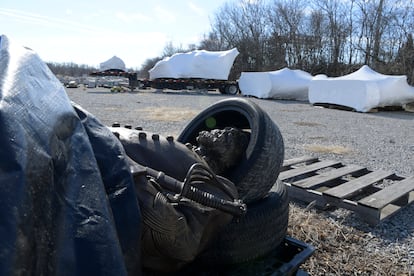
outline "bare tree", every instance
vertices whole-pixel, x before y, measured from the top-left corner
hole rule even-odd
[[[405,42],[402,46],[398,52],[395,64],[392,68],[395,70],[394,73],[399,74],[403,74],[407,75],[407,79],[409,84],[413,85],[414,83],[414,41],[413,36],[410,32],[407,37]]]
[[[59,75],[76,77],[80,77],[84,75],[87,75],[93,71],[97,71],[97,68],[82,64],[83,65],[74,64],[76,63],[70,62],[62,63],[48,62],[47,64],[49,68],[55,75]]]
[[[285,59],[287,66],[294,67],[301,67],[305,56],[304,49],[304,29],[303,31],[304,23],[304,12],[306,5],[304,1],[300,0],[281,0],[277,1],[273,1],[273,4],[270,10],[270,19],[272,24],[273,36],[278,38],[278,40],[284,44],[286,55]]]
[[[327,60],[330,65],[328,69],[332,75],[337,75],[341,73],[342,69],[339,65],[344,63],[345,59],[345,48],[347,35],[349,34],[349,22],[346,5],[342,0],[314,0],[315,9],[321,12],[325,18],[324,39],[326,43],[326,50],[329,55],[327,56]]]
[[[362,63],[375,66],[379,61],[379,55],[381,43],[381,39],[383,35],[385,28],[388,23],[387,18],[384,13],[384,0],[356,0],[356,3],[360,11],[355,13],[359,24],[359,36],[358,47],[362,54]]]
[[[240,74],[241,71],[260,71],[265,67],[268,60],[266,57],[266,44],[269,25],[267,21],[265,0],[259,0],[253,1],[243,0],[226,3],[216,14],[212,25],[212,29],[216,36],[222,46],[230,48],[237,47],[240,53],[240,57],[235,62],[235,66],[234,74]]]
[[[145,60],[141,67],[141,68],[138,73],[138,77],[141,78],[148,79],[149,77],[149,70],[154,67],[156,63],[163,59],[160,57],[153,57],[155,58],[150,58]]]
[[[382,62],[383,67],[389,67],[384,65],[392,63],[396,60],[401,49],[413,33],[414,27],[414,18],[413,0],[396,0],[387,4],[391,7],[385,6],[384,8],[386,12],[387,25],[381,38],[381,42],[379,50],[379,58]]]
[[[373,49],[371,57],[371,62],[375,65],[378,61],[379,63],[379,56],[381,40],[381,39],[384,29],[382,26],[387,23],[386,22],[383,18],[384,8],[384,0],[379,0],[378,5],[377,3],[376,14],[373,29]]]
[[[307,64],[303,69],[308,71],[313,74],[326,73],[327,68],[327,64],[328,58],[326,54],[326,49],[324,49],[325,18],[323,14],[320,10],[312,10],[309,15],[307,21],[308,22],[305,27],[305,31],[311,39],[310,43],[307,44]]]
[[[197,47],[210,50],[225,50],[230,48],[237,47],[240,53],[234,64],[231,77],[236,78],[243,71],[265,71],[279,69],[286,66],[306,70],[312,73],[324,73],[330,75],[340,75],[348,73],[365,64],[371,65],[375,69],[385,73],[405,73],[410,74],[414,65],[409,63],[410,59],[406,49],[410,49],[410,38],[412,38],[414,27],[414,17],[413,0],[254,0],[233,0],[225,3],[215,14],[211,24],[211,31]]]
[[[166,44],[163,49],[162,56],[163,57],[168,57],[173,55],[173,54],[185,52],[189,50],[190,49],[186,49],[180,45],[181,46],[174,46],[174,45],[172,41],[171,41],[167,43]]]
[[[204,35],[204,37],[202,41],[200,41],[198,48],[210,51],[217,51],[226,50],[228,49],[224,46],[225,44],[221,38],[216,33],[212,32],[211,32],[206,35]]]

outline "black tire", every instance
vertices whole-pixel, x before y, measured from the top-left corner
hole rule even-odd
[[[284,184],[278,180],[266,197],[247,206],[247,213],[242,217],[238,219],[234,218],[231,223],[225,226],[219,233],[217,237],[208,248],[208,249],[200,254],[197,261],[204,265],[227,265],[246,262],[266,255],[278,246],[283,241],[287,231],[289,211],[289,201],[286,189]]]
[[[174,141],[171,137],[167,138],[160,135],[145,131],[139,130],[129,129],[121,127],[111,127],[109,128],[113,133],[117,133],[118,138],[122,144],[127,155],[130,158],[142,166],[151,168],[155,170],[160,171],[180,181],[184,181],[185,178],[191,166],[196,163],[200,163],[207,166],[207,163],[199,156],[181,143]]]
[[[234,95],[238,94],[239,90],[238,85],[236,84],[230,84],[225,86],[225,94]]]
[[[246,203],[253,202],[260,199],[266,195],[277,179],[284,159],[284,145],[282,136],[277,126],[265,112],[256,104],[250,100],[237,98],[229,98],[218,102],[212,105],[201,112],[186,126],[177,139],[179,141],[183,143],[190,143],[197,146],[196,138],[201,130],[223,129],[226,127],[233,127],[245,130],[250,131],[250,139],[243,157],[238,163],[238,165],[227,171],[222,175],[234,182],[238,190],[240,198]]]

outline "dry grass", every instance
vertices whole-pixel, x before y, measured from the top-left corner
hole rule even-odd
[[[346,154],[351,152],[351,149],[338,145],[305,145],[304,148],[309,151],[319,153],[327,153],[342,154]]]
[[[162,107],[158,107],[156,108],[146,108],[139,112],[141,112],[148,115],[146,115],[147,119],[158,121],[177,122],[187,120],[189,120],[196,116],[199,112],[199,110],[193,110],[185,108]]]
[[[314,209],[308,210],[291,202],[290,209],[288,235],[312,245],[317,248],[314,254],[301,268],[313,275],[410,275],[409,268],[399,263],[398,256],[398,252],[394,257],[384,252],[367,252],[366,247],[372,237],[361,231],[349,226],[344,225],[331,218],[320,215]]]

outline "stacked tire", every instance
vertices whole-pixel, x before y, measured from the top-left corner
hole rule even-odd
[[[206,251],[200,254],[199,261],[208,265],[219,264],[227,265],[249,261],[268,254],[282,242],[286,234],[288,222],[289,201],[284,184],[277,180],[284,158],[284,145],[282,136],[277,126],[265,112],[256,104],[249,100],[238,98],[230,98],[215,103],[198,114],[184,129],[178,137],[178,142],[197,145],[197,137],[201,131],[207,131],[215,129],[223,129],[227,127],[234,127],[250,133],[249,140],[245,153],[235,167],[226,171],[224,176],[230,180],[236,185],[240,197],[247,205],[247,213],[242,217],[236,218],[222,230]]]

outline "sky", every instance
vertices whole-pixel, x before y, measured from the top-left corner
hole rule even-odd
[[[181,46],[185,47],[190,44],[196,44],[211,30],[211,21],[219,8],[223,6],[226,0],[153,0],[149,1],[135,0],[38,0],[2,0],[0,6],[0,34],[5,35],[10,39],[32,49],[46,62],[71,62],[98,67],[100,63],[116,56],[123,60],[127,68],[139,69],[146,59],[160,56],[167,43],[172,42],[174,46]]]

